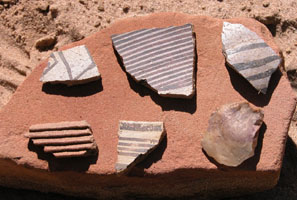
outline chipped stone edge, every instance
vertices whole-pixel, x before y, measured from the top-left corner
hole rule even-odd
[[[227,165],[220,162],[216,160],[213,156],[208,154],[206,150],[205,150],[203,146],[204,135],[203,137],[201,141],[200,141],[202,149],[204,150],[207,155],[213,159],[220,165],[231,168],[236,168],[246,161],[247,160],[251,158],[255,155],[255,149],[257,148],[258,144],[259,136],[258,138],[261,129],[264,123],[264,111],[261,109],[257,107],[252,106],[249,102],[243,101],[239,102],[228,103],[220,106],[215,109],[216,110],[212,112],[209,118],[209,120],[212,116],[212,115],[217,113],[219,110],[228,105],[230,106],[239,105],[244,105],[242,104],[248,105],[249,108],[252,109],[253,112],[259,113],[263,115],[259,128],[255,134],[255,136],[253,139],[253,146],[252,146],[254,151],[244,160],[237,165]],[[206,130],[203,135],[208,131]],[[208,121],[208,126],[209,124],[209,122]]]

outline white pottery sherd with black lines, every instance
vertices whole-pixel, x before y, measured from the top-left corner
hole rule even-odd
[[[92,81],[100,79],[100,74],[97,66],[88,50],[85,45],[81,45],[62,51],[53,52],[50,56],[48,63],[48,65],[44,70],[42,76],[39,80],[45,83],[60,83],[68,85],[84,84]]]
[[[119,137],[117,148],[118,152],[118,158],[116,163],[115,168],[118,173],[122,172],[126,172],[138,163],[147,157],[160,143],[166,134],[164,128],[163,122],[147,122],[125,121],[120,121],[119,126],[118,138]]]
[[[224,22],[223,25],[222,37],[223,49],[223,53],[226,57],[226,61],[231,67],[248,81],[255,89],[264,94],[266,94],[272,74],[276,71],[278,67],[281,62],[281,58],[275,53],[273,49],[266,44],[264,40],[259,37],[256,33],[250,30],[241,24],[233,24],[228,22]]]

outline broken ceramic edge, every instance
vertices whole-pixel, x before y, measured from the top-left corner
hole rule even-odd
[[[118,143],[117,147],[118,155],[117,161],[115,165],[115,169],[118,175],[126,174],[136,165],[145,159],[151,152],[155,150],[164,138],[166,134],[165,128],[163,122],[154,122],[132,121],[120,121],[119,124],[118,139]]]
[[[223,25],[222,35],[223,53],[226,59],[227,64],[248,81],[255,89],[264,94],[266,94],[272,74],[276,71],[281,62],[281,57],[275,53],[275,51],[261,38],[254,32],[247,28],[241,24],[233,24],[228,22],[224,22]]]
[[[98,68],[89,51],[85,45],[81,45],[66,50],[53,52],[50,56],[47,67],[44,70],[40,79],[44,83],[59,84],[57,83],[65,84],[69,86],[88,83],[97,80],[101,78]]]
[[[218,163],[226,166],[235,167],[239,166],[242,163],[249,158],[254,156],[254,152],[257,145],[258,139],[259,131],[262,125],[264,116],[263,111],[259,109],[253,109],[249,104],[245,102],[237,103],[226,104],[221,107],[211,114],[207,131],[204,133],[203,138],[201,142],[202,147],[208,156],[212,157]]]
[[[93,136],[92,130],[89,124],[85,121],[73,121],[69,122],[48,123],[32,125],[29,129],[29,132],[24,135],[28,138],[33,142],[33,145],[43,147],[44,153],[51,153],[55,158],[59,158],[80,157],[93,156],[98,154],[98,148],[95,140]]]
[[[172,26],[165,28],[160,28],[142,29],[126,33],[113,35],[111,36],[113,45],[123,64],[126,72],[137,82],[143,83],[146,86],[159,94],[160,96],[176,98],[192,98],[195,93],[195,74],[196,58],[195,47],[196,47],[192,24],[187,24],[180,26]]]

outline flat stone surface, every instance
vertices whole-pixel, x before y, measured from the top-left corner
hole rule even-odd
[[[64,193],[80,196],[89,196],[117,198],[155,197],[216,196],[221,197],[253,192],[272,188],[278,181],[289,124],[295,104],[294,94],[287,79],[278,72],[273,75],[266,95],[260,94],[231,69],[225,66],[225,59],[222,53],[222,42],[221,37],[223,20],[200,16],[192,16],[174,13],[161,13],[142,17],[133,17],[116,22],[109,27],[81,41],[66,46],[62,50],[79,45],[86,45],[100,69],[102,84],[95,82],[74,87],[44,87],[39,78],[46,67],[47,61],[38,66],[17,90],[10,101],[0,112],[0,184],[6,186]],[[110,35],[124,33],[147,28],[159,27],[180,26],[191,22],[196,36],[196,45],[198,58],[196,80],[197,94],[191,99],[161,98],[157,93],[137,83],[122,70],[114,53]],[[256,151],[254,156],[235,169],[226,168],[223,170],[206,157],[202,150],[201,141],[208,126],[209,117],[215,109],[225,104],[247,100],[252,105],[262,109],[265,114],[266,129],[262,138],[257,142],[262,152]],[[38,124],[62,121],[79,121],[84,119],[91,125],[94,137],[100,150],[98,158],[95,162],[85,157],[80,163],[76,160],[56,163],[38,158],[36,153],[28,150],[28,139],[24,138],[24,134],[32,124]],[[116,175],[115,164],[117,160],[118,122],[124,119],[130,121],[164,121],[167,135],[156,150],[151,153],[148,158],[134,167],[130,177]],[[273,38],[267,28],[254,19],[239,19],[225,20],[231,23],[239,23],[255,32],[278,54],[278,49],[273,42]]]
[[[96,143],[92,134],[91,128],[86,121],[74,121],[72,122],[67,122],[49,123],[32,125],[29,129],[29,132],[25,134],[25,137],[29,138],[33,145],[42,147],[44,153],[50,153],[56,158],[80,157],[83,156],[91,156],[98,153],[98,149]]]
[[[207,131],[204,133],[203,138],[201,144],[203,148],[209,156],[213,157],[218,163],[228,166],[236,167],[246,160],[254,155],[254,151],[257,145],[259,132],[261,126],[262,126],[264,114],[261,110],[255,110],[248,105],[250,104],[246,103],[236,103],[228,104],[224,105],[217,110],[211,114]],[[260,133],[263,134],[263,131]]]
[[[68,85],[72,85],[81,84],[97,80],[101,77],[96,64],[89,52],[89,51],[85,45],[81,45],[62,51],[53,52],[50,56],[48,63],[48,65],[44,70],[40,80],[45,83],[62,83]]]
[[[118,157],[117,162],[115,166],[117,172],[127,171],[132,168],[138,163],[145,159],[159,144],[163,138],[165,134],[162,122],[147,122],[125,121],[120,121],[119,124],[119,133],[118,131],[119,136],[117,148],[118,152]]]
[[[172,26],[164,28],[141,29],[126,33],[113,35],[112,36],[113,45],[119,56],[120,56],[126,71],[129,74],[137,81],[141,81],[154,90],[162,96],[186,98],[190,98],[194,95],[195,89],[195,39],[193,35],[193,28],[191,24],[187,24],[180,26]]]
[[[260,37],[257,34],[241,24],[233,24],[228,22],[224,22],[223,27],[222,35],[223,51],[226,58],[226,62],[235,70],[247,80],[248,80],[253,87],[264,94],[266,94],[272,74],[276,71],[281,62],[281,59],[269,45]]]

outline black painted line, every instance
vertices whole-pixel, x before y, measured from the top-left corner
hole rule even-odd
[[[116,163],[115,167],[117,171],[127,168],[128,164]]]
[[[127,48],[123,50],[119,50],[118,52],[124,56],[122,57],[128,56],[126,55],[131,55],[137,52],[139,52],[146,49],[151,46],[158,45],[161,43],[163,43],[167,42],[167,40],[159,41],[162,39],[158,39],[151,42],[143,42],[147,44],[142,45],[144,44],[142,44],[134,46],[128,47]],[[174,37],[169,38],[171,39],[169,40],[173,42],[173,43],[179,40],[183,40],[181,39],[189,37],[184,35],[187,35],[185,34],[181,34],[183,35],[178,35]],[[193,37],[191,37],[192,39],[193,41]]]
[[[164,88],[167,86],[178,83],[187,81],[187,82],[191,80],[193,80],[193,79],[192,77],[184,76],[186,77],[182,77],[179,79],[172,80],[168,82],[166,82],[166,84],[158,86],[156,87],[155,85],[155,88],[159,90],[163,90],[161,89]]]
[[[141,153],[137,153],[123,152],[118,152],[118,155],[126,156],[135,157],[135,158],[139,156],[140,154]]]
[[[170,32],[166,34],[161,34],[157,33],[156,36],[151,35],[151,37],[144,39],[133,40],[127,44],[124,45],[120,47],[117,47],[117,45],[115,45],[116,49],[120,51],[123,50],[121,51],[125,50],[124,51],[128,49],[128,47],[133,48],[131,47],[135,48],[139,46],[145,45],[153,42],[154,41],[159,40],[170,39],[170,37],[174,36],[178,36],[180,35],[182,39],[186,34],[192,35],[192,31],[190,28],[189,30],[185,29],[180,29],[182,30],[178,30],[175,32]]]
[[[140,142],[152,142],[157,143],[160,141],[153,139],[147,139],[139,138],[125,137],[119,137],[119,140],[135,141]]]
[[[91,55],[91,54],[86,46],[84,44],[84,47],[86,51],[89,56],[89,57],[92,61],[94,64],[95,62],[92,56]]]
[[[54,62],[51,66],[48,62],[48,65],[46,69],[44,70],[43,75],[45,75],[52,69],[53,69],[58,62],[54,54],[55,53],[51,53],[50,57],[54,59]]]
[[[236,53],[248,50],[260,48],[265,47],[270,47],[264,42],[260,43],[254,43],[242,46],[243,47],[239,47],[234,49],[230,49],[231,52],[229,53],[227,53],[229,51],[227,49],[227,52],[226,51],[227,55],[231,55]]]
[[[129,70],[128,72],[134,76],[140,75],[145,73],[149,73],[144,76],[147,76],[155,72],[150,72],[157,69],[159,70],[168,66],[174,67],[176,66],[185,64],[191,62],[189,63],[194,63],[194,55],[189,55],[187,56],[181,56],[180,58],[169,60],[167,62],[156,65],[152,65],[149,67],[146,66],[142,68],[138,68],[135,70]],[[187,60],[184,62],[178,63],[178,62],[182,61],[183,60]],[[177,63],[179,64],[173,64],[173,63]],[[192,59],[190,62],[189,59]],[[143,78],[145,77],[140,77]]]
[[[154,76],[150,78],[147,78],[147,80],[148,82],[153,81],[159,78],[160,78],[164,77],[165,78],[164,76],[168,76],[168,75],[177,73],[189,68],[189,69],[193,69],[193,63],[191,66],[187,65],[184,66],[180,68],[172,70],[173,69],[166,70],[165,72],[165,70],[157,75]],[[160,80],[162,79],[158,79]]]
[[[153,85],[152,86],[152,87],[157,88],[162,88],[168,86],[168,85],[183,81],[190,79],[192,79],[192,76],[191,76],[187,74],[185,75],[181,74],[181,76],[179,78],[175,79],[170,79],[170,80],[166,82],[156,83]]]
[[[187,79],[189,80],[179,81],[179,82],[168,85],[165,86],[157,90],[161,91],[165,91],[173,89],[177,89],[193,85],[193,79]]]
[[[144,51],[134,55],[126,60],[127,61],[129,61],[129,59],[134,59],[138,57],[141,57],[141,59],[145,59],[142,57],[148,56],[146,55],[153,56],[156,54],[159,54],[163,52],[174,50],[175,50],[178,48],[183,47],[189,45],[189,46],[192,45],[193,47],[193,44],[188,44],[191,42],[193,43],[192,36],[191,38],[187,37],[187,38],[180,40],[176,42],[167,41],[163,42],[162,41],[162,45],[155,48],[153,48],[147,47],[148,50]],[[177,45],[171,48],[167,48],[172,46],[175,45]],[[129,54],[129,56],[131,55],[133,54]],[[123,56],[124,58],[125,60],[125,56]]]
[[[268,83],[265,81],[260,79],[260,81],[254,80],[258,82],[254,82],[252,81],[250,82],[253,86],[255,88],[259,91],[260,91],[265,94],[266,94],[268,87],[268,85],[270,80],[269,78]]]
[[[132,75],[138,78],[136,79],[143,79],[148,78],[161,73],[168,70],[173,69],[180,68],[181,66],[192,65],[193,65],[193,60],[189,59],[184,62],[182,62],[175,64],[169,64],[155,67],[145,73],[145,71],[141,71],[137,73],[135,73]],[[139,75],[141,76],[136,76]]]
[[[58,54],[63,62],[65,66],[70,79],[71,80],[73,80],[72,73],[71,74],[71,69],[68,62],[66,60],[64,56],[63,52],[59,51]]]
[[[262,79],[268,77],[272,75],[272,74],[276,69],[274,68],[272,69],[270,69],[262,73],[257,74],[252,76],[247,77],[246,79],[250,81]]]
[[[188,43],[184,43],[167,49],[158,49],[157,51],[149,53],[150,54],[141,54],[143,55],[137,58],[135,57],[134,56],[128,59],[128,60],[124,58],[124,61],[126,65],[131,65],[135,63],[140,62],[144,60],[148,60],[149,58],[163,54],[162,57],[165,58],[173,52],[173,54],[176,54],[184,51],[184,49],[189,49],[189,47],[193,48],[193,45]],[[177,51],[178,50],[180,51]]]
[[[158,64],[164,62],[168,60],[170,61],[173,58],[180,55],[186,55],[186,56],[190,54],[194,57],[194,47],[193,46],[186,48],[181,51],[178,50],[174,52],[171,52],[164,55],[158,56],[154,58],[144,61],[137,63],[130,64],[126,64],[124,60],[124,65],[125,65],[127,69],[132,69],[139,66],[144,65],[146,66],[147,67],[149,66]],[[168,57],[170,53],[172,54],[170,55],[175,55],[177,56],[171,57],[168,58]],[[153,63],[149,65],[145,65],[145,64],[149,64],[148,63]],[[190,51],[192,52],[189,52]],[[185,53],[186,52],[188,53]]]
[[[73,79],[78,79],[85,73],[91,69],[95,67],[97,67],[97,66],[87,47],[85,45],[84,48],[89,56],[89,57],[92,62],[86,69],[77,76]]]
[[[138,147],[150,147],[151,148],[155,146],[156,145],[151,144],[147,144],[137,143],[127,143],[119,142],[118,144],[119,146],[123,146]]]
[[[140,29],[140,30],[128,32],[119,34],[115,34],[111,36],[113,42],[118,41],[116,40],[120,40],[124,38],[140,32],[143,31],[148,30],[146,29]]]
[[[264,94],[266,94],[268,89],[268,87],[264,87],[266,88],[261,88],[260,91],[261,92]]]
[[[148,39],[153,37],[157,34],[161,35],[165,34],[181,29],[185,28],[189,25],[185,25],[183,26],[170,27],[164,28],[155,28],[148,31],[143,34],[139,34],[135,36],[132,36],[126,39],[121,38],[123,39],[115,38],[113,41],[113,42],[115,46],[120,45],[124,43],[132,41],[136,43],[137,42],[139,41]],[[139,39],[137,38],[142,37],[144,38]],[[143,31],[146,30],[148,29],[143,29]],[[161,33],[157,31],[162,31]],[[139,30],[138,33],[140,32]],[[146,37],[143,37],[144,36]]]
[[[175,81],[179,80],[174,78],[181,77],[193,77],[193,75],[194,69],[190,69],[188,70],[187,70],[183,72],[179,73],[166,77],[162,78],[163,79],[149,81],[147,82],[151,85],[161,85],[166,86],[164,85],[168,84],[168,81]]]
[[[88,71],[96,67],[96,65],[93,61],[91,64],[78,75],[73,79],[77,80],[84,74]]]
[[[115,46],[120,45],[123,43],[128,42],[132,40],[137,39],[138,37],[154,35],[155,32],[159,30],[157,29],[152,29],[150,30],[146,29],[142,29],[144,33],[140,34],[136,34],[139,33],[140,33],[140,31],[136,32],[137,33],[133,36],[132,34],[131,37],[125,39],[123,38],[124,39],[119,39],[117,38],[113,40],[113,43]],[[149,31],[146,31],[147,30]]]
[[[135,149],[123,147],[117,147],[118,150],[128,151],[132,151],[141,153],[145,153],[149,150],[147,149]]]
[[[280,59],[280,57],[276,55],[272,56],[269,56],[265,58],[251,61],[250,62],[240,63],[232,64],[232,65],[236,70],[240,71],[251,68],[257,68],[262,66],[266,64],[276,60],[279,59]]]
[[[120,125],[120,130],[139,131],[137,132],[141,131],[142,132],[149,131],[162,131],[162,125],[149,124],[135,123],[131,123],[121,122]]]
[[[132,36],[130,35],[136,34],[143,31],[148,30],[150,29],[139,29],[141,30],[133,31],[125,33],[112,35],[112,40],[114,41],[118,41],[127,37]],[[168,29],[174,26],[169,26],[171,27],[159,28],[152,28],[151,30],[157,31],[163,29]],[[190,24],[186,24],[178,27],[184,28],[188,26],[192,26],[191,27],[193,26]]]

